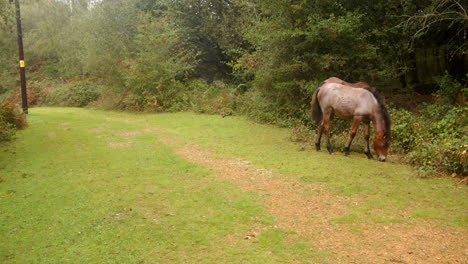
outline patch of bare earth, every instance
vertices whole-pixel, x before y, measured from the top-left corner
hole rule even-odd
[[[262,194],[262,203],[278,220],[275,227],[297,233],[300,239],[308,239],[317,249],[332,252],[336,255],[333,263],[367,263],[371,264],[384,263],[468,263],[467,238],[467,232],[462,230],[444,228],[430,222],[420,221],[416,224],[393,223],[375,224],[333,224],[333,219],[344,216],[351,213],[351,208],[358,205],[361,201],[345,196],[338,196],[326,191],[319,185],[297,183],[289,180],[285,177],[264,169],[256,169],[247,161],[236,159],[221,159],[198,146],[175,147],[177,154],[192,162],[202,164],[207,167],[213,169],[218,177],[231,181],[239,185],[241,189]],[[262,231],[253,227],[243,235],[247,238],[253,238]],[[409,217],[407,213],[402,212],[401,217]],[[172,140],[171,145],[175,146]]]
[[[127,132],[122,132],[117,134],[117,136],[119,136],[124,139],[125,139],[125,142],[110,142],[109,145],[112,148],[125,148],[133,146],[134,139],[135,137],[140,135],[142,133],[139,131],[131,131]]]
[[[133,120],[123,118],[109,117],[104,117],[103,119],[107,121],[116,121],[125,123],[130,124],[134,124],[139,122],[135,120]]]
[[[133,146],[133,143],[131,142],[121,142],[115,143],[117,142],[113,142],[109,143],[109,145],[111,148],[127,148]]]

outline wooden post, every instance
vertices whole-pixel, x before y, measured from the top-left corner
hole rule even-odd
[[[19,53],[19,64],[20,72],[21,86],[22,104],[23,112],[27,114],[28,112],[27,90],[26,87],[25,65],[24,56],[23,46],[22,31],[21,22],[20,11],[20,7],[19,0],[15,0],[16,15],[17,25],[18,45]]]

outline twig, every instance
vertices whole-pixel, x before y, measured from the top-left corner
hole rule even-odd
[[[468,184],[468,176],[466,176],[466,177],[457,183],[458,184],[459,184],[463,183]]]

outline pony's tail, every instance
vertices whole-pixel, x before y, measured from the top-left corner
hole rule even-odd
[[[318,93],[320,90],[320,88],[318,88],[313,94],[311,104],[311,112],[312,118],[315,122],[315,123],[317,127],[320,123],[323,117],[323,114],[317,97]]]

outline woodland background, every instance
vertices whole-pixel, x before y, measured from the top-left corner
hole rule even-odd
[[[451,0],[378,1],[362,0],[325,1],[321,0],[237,0],[108,0],[98,1],[76,0],[23,0],[21,4],[29,99],[31,105],[93,107],[101,109],[154,112],[193,111],[201,113],[229,115],[244,115],[256,121],[292,128],[291,139],[306,147],[311,141],[314,133],[310,115],[310,97],[321,81],[334,75],[350,82],[367,81],[386,96],[392,117],[394,138],[391,151],[404,161],[416,165],[421,176],[448,174],[454,177],[465,177],[468,172],[467,80],[468,54],[468,13],[463,1]],[[12,139],[16,130],[26,125],[26,119],[19,109],[19,83],[14,5],[8,0],[0,0],[0,47],[1,141]],[[349,122],[334,120],[335,138],[346,137]],[[358,141],[354,150],[363,151]]]

